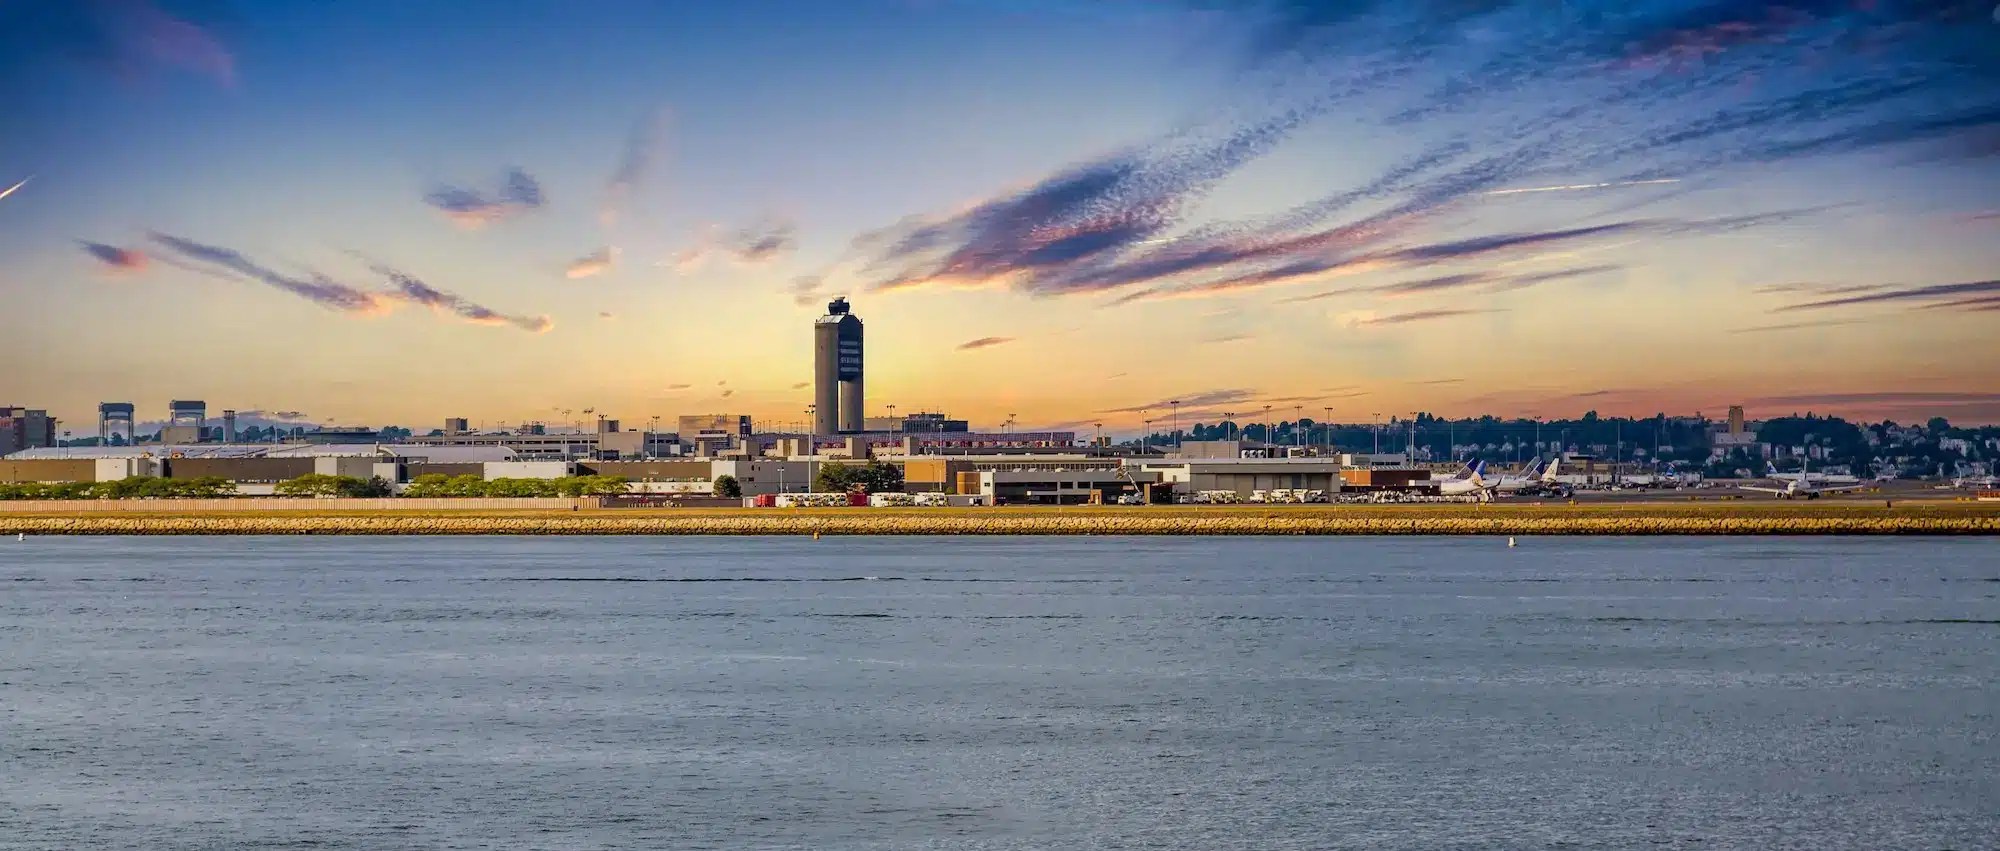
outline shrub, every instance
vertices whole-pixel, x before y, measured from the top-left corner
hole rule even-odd
[[[360,498],[388,496],[392,490],[387,482],[378,477],[364,478],[313,473],[276,484],[274,491],[277,495],[297,497],[341,497]]]

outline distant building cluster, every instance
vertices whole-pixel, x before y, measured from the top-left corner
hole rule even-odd
[[[1525,467],[1530,460],[1560,457],[1568,484],[1592,484],[1646,471],[1657,477],[1693,460],[1663,463],[1662,431],[1675,430],[1690,436],[1685,446],[1708,442],[1708,468],[1759,467],[1768,459],[1824,463],[1831,451],[1821,436],[1794,433],[1768,443],[1738,405],[1717,425],[1699,417],[1652,421],[1652,452],[1614,432],[1607,443],[1541,434],[1487,433],[1463,443],[1448,433],[1437,454],[1417,440],[1414,419],[1404,451],[1382,453],[1380,424],[1371,429],[1375,453],[1337,452],[1330,422],[1315,443],[1293,422],[1288,442],[1263,423],[1264,441],[1244,439],[1235,424],[1219,431],[1226,439],[1141,440],[1121,447],[1101,438],[1084,447],[1072,431],[1014,431],[979,431],[941,411],[865,416],[863,324],[844,299],[835,299],[813,325],[815,387],[808,419],[795,428],[762,429],[749,413],[682,414],[667,432],[655,417],[641,429],[600,413],[591,426],[551,428],[541,422],[486,430],[465,417],[442,417],[441,427],[419,434],[402,429],[258,424],[239,430],[237,411],[227,408],[212,420],[205,400],[172,400],[153,433],[142,434],[133,402],[104,402],[98,408],[97,437],[85,446],[62,446],[56,420],[40,409],[0,405],[0,483],[104,481],[140,476],[226,479],[248,494],[312,472],[378,479],[396,488],[428,475],[496,479],[610,476],[627,480],[635,494],[710,495],[725,478],[750,497],[810,492],[826,464],[894,465],[909,491],[1008,502],[1069,502],[1111,498],[1152,498],[1159,493],[1259,494],[1422,489],[1466,458],[1506,458]],[[1911,448],[1934,440],[1937,448],[1968,457],[2000,451],[2000,440],[1934,436],[1923,427],[1882,425],[1864,434],[1881,461],[1908,470]],[[1846,473],[1821,463],[1815,471]]]

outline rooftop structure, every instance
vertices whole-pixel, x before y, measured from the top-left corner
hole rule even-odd
[[[136,407],[132,402],[104,402],[99,405],[99,414],[98,435],[101,442],[110,443],[115,440],[126,443],[133,442]]]

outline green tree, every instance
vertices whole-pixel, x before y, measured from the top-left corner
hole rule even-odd
[[[871,461],[860,465],[838,462],[824,464],[815,477],[814,486],[818,492],[846,492],[857,488],[872,493],[900,491],[904,485],[901,469],[895,465],[879,461]]]
[[[739,498],[743,495],[741,485],[735,477],[724,473],[714,479],[713,486],[716,496],[726,498]]]
[[[627,493],[630,489],[629,482],[622,477],[610,475],[593,475],[584,477],[581,490],[581,495],[614,495]]]
[[[340,496],[344,477],[340,476],[316,473],[311,473],[278,483],[274,488],[274,493],[281,496],[296,497],[333,497]]]
[[[501,478],[486,482],[486,495],[490,497],[503,498],[529,498],[557,496],[557,491],[554,481],[545,479]]]
[[[386,481],[378,477],[364,478],[313,473],[278,483],[273,491],[280,496],[303,497],[337,497],[364,498],[388,496],[393,490]]]
[[[175,482],[176,495],[189,498],[215,498],[235,494],[236,488],[234,483],[220,476],[206,476],[188,480]]]
[[[859,472],[848,464],[837,462],[830,462],[821,465],[814,478],[814,490],[823,493],[846,492],[859,482]]]
[[[869,493],[899,492],[904,488],[903,472],[901,466],[879,461],[870,461],[861,471],[861,482]]]
[[[427,474],[415,477],[404,490],[404,496],[414,498],[435,498],[452,496],[450,489],[451,477],[443,474]]]
[[[589,476],[568,476],[551,480],[555,494],[568,497],[577,497],[591,495],[607,495],[625,493],[629,488],[626,480],[620,477],[608,475],[593,475]]]

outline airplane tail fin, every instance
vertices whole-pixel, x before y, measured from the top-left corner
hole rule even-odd
[[[1542,470],[1541,478],[1543,482],[1550,483],[1555,481],[1557,471],[1560,461],[1559,457],[1549,459],[1546,469]]]
[[[1477,466],[1478,462],[1468,461],[1454,475],[1451,479],[1460,481],[1472,479],[1477,474]]]

